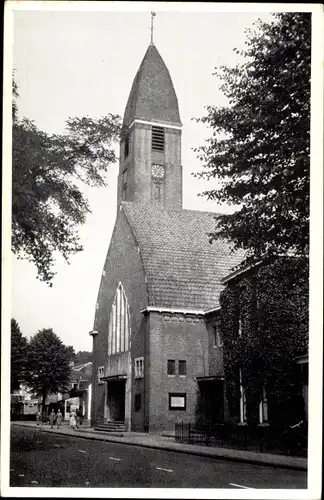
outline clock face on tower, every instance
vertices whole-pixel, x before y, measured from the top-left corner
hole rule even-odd
[[[153,164],[152,165],[152,177],[159,179],[164,179],[165,173],[165,169],[163,165]]]

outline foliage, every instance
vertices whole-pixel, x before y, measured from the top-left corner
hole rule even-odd
[[[26,382],[33,392],[37,395],[43,397],[43,408],[45,404],[46,397],[50,394],[54,394],[60,392],[64,393],[68,391],[70,372],[69,360],[70,354],[70,347],[66,347],[52,329],[43,329],[38,331],[29,341],[28,356],[27,355],[28,371],[26,377]]]
[[[265,263],[245,273],[235,282],[230,283],[221,295],[221,311],[224,353],[224,366],[227,383],[227,396],[232,415],[237,415],[239,411],[239,395],[238,372],[241,368],[243,384],[246,390],[248,417],[251,422],[257,419],[257,406],[260,400],[263,386],[266,391],[269,407],[272,411],[268,417],[274,421],[287,421],[297,418],[295,401],[300,389],[300,381],[295,361],[295,357],[308,351],[308,266],[304,259],[281,258],[275,262]],[[241,322],[242,336],[238,336],[239,318]]]
[[[66,123],[66,134],[49,134],[39,130],[33,121],[18,116],[17,103],[18,92],[17,86],[13,80],[13,146],[12,169],[12,249],[18,258],[26,258],[36,265],[38,278],[51,286],[54,275],[53,268],[56,252],[60,253],[68,263],[70,255],[82,250],[78,233],[79,226],[85,223],[87,214],[91,211],[87,200],[80,186],[100,187],[105,186],[105,175],[110,165],[116,161],[113,143],[118,138],[120,129],[120,116],[110,114],[96,120],[89,117],[77,118],[69,118]]]
[[[74,361],[75,357],[76,356],[75,351],[73,346],[67,346],[66,350],[69,362],[70,362]]]
[[[234,207],[234,213],[219,216],[215,232],[210,235],[212,240],[218,237],[230,238],[237,248],[249,249],[251,253],[247,262],[254,262],[262,255],[268,256],[282,254],[291,251],[300,256],[308,256],[309,240],[310,117],[311,30],[311,14],[291,12],[276,14],[270,24],[259,21],[253,30],[248,30],[246,50],[240,52],[234,49],[244,60],[234,68],[222,66],[215,72],[221,83],[220,89],[228,100],[228,105],[223,107],[207,106],[207,116],[197,120],[207,124],[212,130],[213,134],[206,144],[196,150],[203,165],[203,171],[194,175],[208,179],[215,178],[221,182],[221,189],[212,189],[200,194],[208,198]]]
[[[11,393],[12,393],[20,388],[20,384],[24,382],[26,373],[26,366],[27,344],[27,339],[23,336],[17,321],[13,317],[11,320]]]
[[[92,361],[92,353],[87,351],[78,351],[75,355],[74,359],[73,360],[75,364],[81,364],[86,363],[90,361]]]

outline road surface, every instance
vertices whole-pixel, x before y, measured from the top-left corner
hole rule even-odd
[[[11,428],[10,487],[85,487],[158,488],[258,488],[307,488],[306,471],[292,470],[230,461],[116,443],[87,440],[77,436],[72,437],[15,426]]]

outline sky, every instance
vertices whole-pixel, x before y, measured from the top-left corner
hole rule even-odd
[[[38,128],[50,133],[64,132],[65,121],[70,117],[87,115],[96,118],[111,113],[123,114],[133,80],[150,41],[150,3],[140,12],[104,10],[100,11],[18,10],[13,13],[13,63],[20,96],[18,103],[20,115],[34,120]],[[201,171],[201,165],[192,148],[202,145],[211,134],[211,130],[191,119],[205,115],[204,107],[208,105],[223,106],[226,102],[219,89],[219,82],[213,74],[215,67],[221,64],[235,65],[238,60],[233,48],[243,48],[246,37],[244,30],[259,18],[269,22],[272,16],[266,12],[209,12],[207,3],[204,12],[189,12],[189,8],[181,11],[161,10],[162,3],[154,7],[157,14],[155,18],[154,41],[170,72],[178,99],[182,123],[183,207],[187,209],[215,211],[226,211],[229,207],[221,207],[198,196],[198,192],[213,188],[213,182],[199,181],[191,173]],[[66,345],[73,345],[76,350],[92,350],[92,340],[89,333],[93,326],[98,289],[116,215],[116,187],[118,168],[117,163],[111,166],[107,177],[108,187],[86,190],[92,212],[80,232],[84,251],[71,257],[69,266],[59,257],[55,267],[56,275],[52,288],[36,279],[36,267],[28,261],[12,259],[11,316],[17,320],[24,335],[29,336],[44,328],[52,328]],[[111,3],[101,2],[102,9],[110,7]]]

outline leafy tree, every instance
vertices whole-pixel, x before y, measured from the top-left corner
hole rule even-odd
[[[50,329],[41,329],[29,341],[28,355],[27,359],[28,365],[28,370],[26,376],[26,382],[35,395],[42,396],[43,412],[45,408],[46,397],[50,394],[54,394],[58,392],[67,392],[69,383],[70,373],[69,359],[71,353],[70,348],[65,346],[57,335]]]
[[[91,211],[87,200],[81,189],[82,186],[100,187],[105,186],[105,175],[110,165],[117,160],[112,143],[118,138],[120,129],[120,116],[111,114],[96,120],[89,117],[77,118],[69,118],[66,123],[66,134],[48,134],[38,129],[33,121],[18,116],[17,98],[18,94],[17,86],[13,80],[13,141],[12,174],[12,251],[20,258],[26,258],[36,265],[38,278],[52,286],[54,274],[53,267],[56,252],[60,253],[68,263],[70,255],[82,250],[78,233],[79,226],[85,223],[87,214]]]
[[[75,351],[73,346],[67,346],[67,354],[69,361],[69,362],[74,361],[75,357],[76,356]]]
[[[223,107],[207,106],[207,115],[199,120],[211,127],[213,134],[206,144],[196,150],[203,163],[203,171],[195,175],[207,179],[215,178],[221,181],[221,189],[212,189],[200,194],[218,202],[224,202],[235,207],[234,213],[219,216],[215,232],[210,235],[212,240],[218,237],[230,238],[237,248],[250,249],[249,261],[257,260],[261,255],[270,256],[293,251],[295,255],[308,256],[309,243],[310,111],[311,37],[311,15],[307,13],[281,13],[276,15],[270,24],[259,21],[254,28],[247,33],[246,49],[242,51],[234,50],[243,57],[243,62],[231,67],[222,66],[215,72],[221,83],[221,90],[228,100],[228,105]]]
[[[11,393],[12,393],[20,388],[20,384],[25,381],[26,371],[27,342],[27,339],[23,336],[18,323],[15,319],[11,319]]]
[[[248,419],[253,422],[258,417],[258,406],[264,386],[267,395],[270,421],[274,423],[290,423],[301,417],[300,396],[300,371],[296,365],[295,358],[307,352],[308,346],[308,268],[303,259],[293,258],[281,258],[274,262],[263,263],[250,269],[227,285],[220,297],[223,341],[224,368],[226,375],[227,396],[232,414],[238,415],[239,395],[238,372],[241,368],[247,399]],[[237,336],[239,319],[241,320],[241,337]]]

